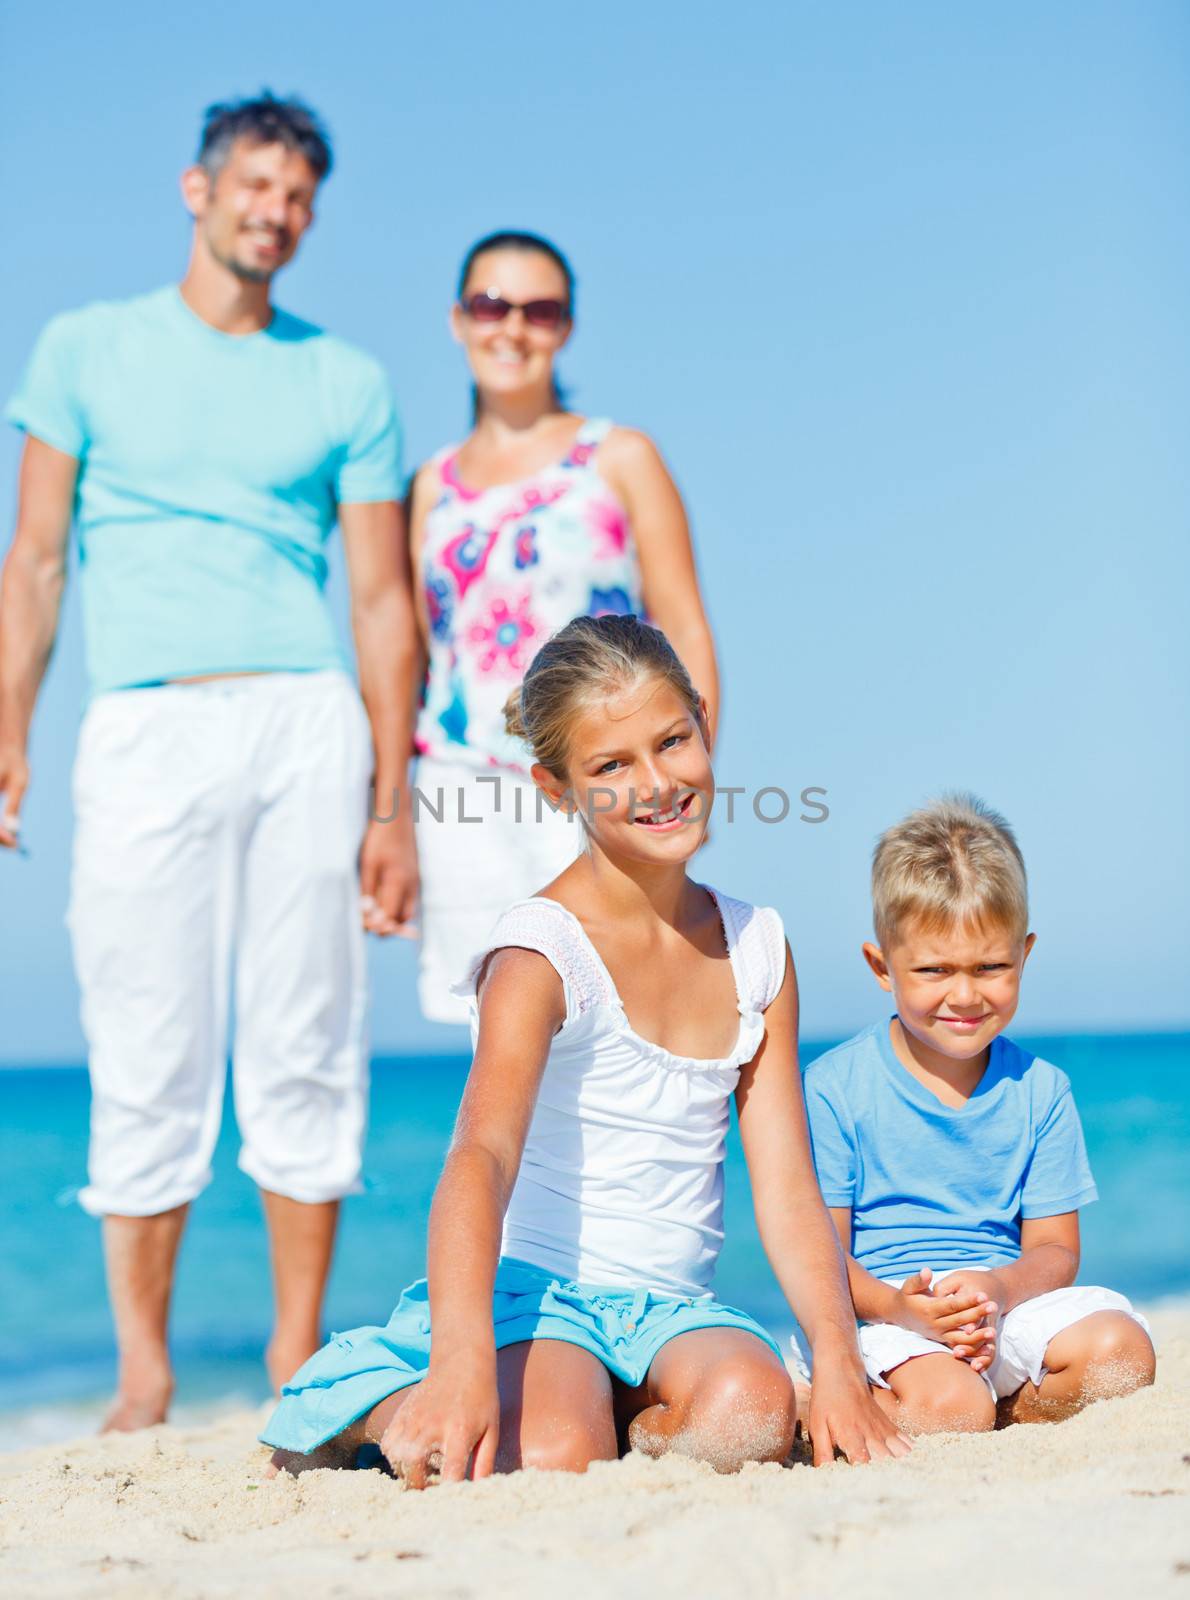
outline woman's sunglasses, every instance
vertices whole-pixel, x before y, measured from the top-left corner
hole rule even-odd
[[[570,307],[563,299],[543,298],[517,304],[492,293],[475,293],[461,301],[463,310],[472,320],[482,323],[494,323],[502,321],[514,310],[521,310],[527,324],[537,328],[555,330],[569,320]]]

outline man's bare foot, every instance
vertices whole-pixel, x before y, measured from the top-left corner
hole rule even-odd
[[[173,1379],[167,1376],[154,1383],[147,1384],[142,1381],[136,1387],[119,1389],[101,1425],[100,1432],[133,1432],[165,1422],[173,1392]]]

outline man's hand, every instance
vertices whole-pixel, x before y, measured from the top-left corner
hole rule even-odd
[[[991,1274],[961,1272],[950,1274],[935,1285],[931,1268],[923,1268],[906,1280],[897,1293],[895,1311],[890,1320],[931,1340],[948,1346],[955,1355],[970,1362],[974,1371],[984,1371],[994,1360],[998,1303],[990,1294],[997,1287]]]
[[[899,1432],[874,1399],[861,1369],[851,1364],[826,1363],[816,1357],[814,1361],[809,1424],[815,1466],[830,1464],[837,1449],[853,1464],[903,1456],[911,1450],[910,1442]]]
[[[419,885],[415,840],[411,823],[399,816],[388,822],[370,821],[360,855],[361,911],[365,930],[380,936],[417,937],[413,919],[416,911]]]
[[[0,745],[0,848],[17,849],[19,845],[20,810],[29,779],[29,769],[23,749],[12,743]]]
[[[430,1372],[398,1411],[380,1441],[381,1451],[408,1489],[425,1489],[432,1470],[439,1470],[441,1483],[463,1481],[473,1456],[472,1477],[476,1480],[492,1474],[499,1435],[499,1402],[494,1362],[467,1360]]]

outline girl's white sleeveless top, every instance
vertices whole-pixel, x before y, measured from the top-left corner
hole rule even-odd
[[[756,1054],[764,1037],[764,1012],[782,987],[785,967],[785,936],[777,911],[754,906],[710,890],[720,914],[737,993],[740,1031],[730,1056],[713,1061],[679,1057],[643,1039],[631,1029],[609,973],[577,918],[556,902],[539,896],[517,902],[504,913],[455,992],[470,998],[473,1039],[479,1030],[476,979],[489,952],[510,945],[540,952],[553,964],[564,985],[567,1017],[553,1040],[504,1226],[502,1254],[527,1261],[565,1280],[690,1297],[707,1295],[723,1238],[723,1159],[730,1104],[742,1066]]]

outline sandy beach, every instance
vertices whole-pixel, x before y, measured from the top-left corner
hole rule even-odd
[[[909,1460],[862,1469],[754,1468],[728,1479],[680,1459],[657,1463],[637,1457],[595,1468],[583,1478],[528,1473],[414,1495],[378,1472],[319,1472],[265,1481],[266,1452],[253,1441],[258,1418],[247,1412],[204,1427],[97,1438],[0,1457],[0,1590],[12,1600],[66,1596],[193,1597],[309,1595],[504,1600],[749,1596],[901,1596],[905,1594],[1190,1595],[1190,1310],[1155,1313],[1161,1365],[1154,1389],[1095,1407],[1059,1427],[1018,1427],[993,1435],[920,1440]]]

